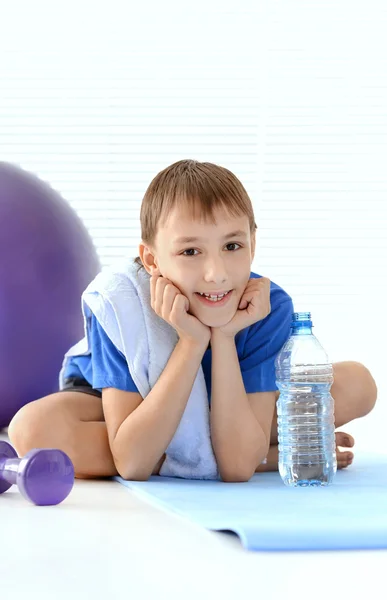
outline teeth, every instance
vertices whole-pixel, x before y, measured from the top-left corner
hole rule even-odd
[[[204,296],[210,300],[214,302],[216,302],[222,299],[228,292],[225,293],[221,295],[211,295],[203,293],[200,293],[201,296]]]

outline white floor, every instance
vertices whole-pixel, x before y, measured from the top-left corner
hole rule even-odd
[[[267,600],[285,598],[303,599],[376,598],[386,599],[385,573],[387,561],[387,551],[283,553],[255,553],[245,551],[235,535],[207,531],[179,517],[175,517],[149,505],[130,490],[116,482],[76,480],[73,490],[64,503],[54,507],[36,507],[25,501],[14,487],[0,497],[0,597],[9,600],[27,598],[31,600],[126,599],[166,599],[171,600],[261,598]],[[7,439],[5,431],[0,438]]]

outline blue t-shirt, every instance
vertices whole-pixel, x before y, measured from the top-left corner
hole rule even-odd
[[[241,371],[246,393],[273,391],[278,389],[275,383],[275,358],[290,335],[292,316],[294,310],[292,298],[279,286],[271,281],[271,312],[266,318],[242,330],[236,334],[235,340]],[[93,314],[89,324],[91,353],[86,356],[76,356],[71,358],[64,372],[65,379],[70,377],[83,378],[95,389],[100,390],[107,387],[113,387],[124,391],[139,392],[130,374],[124,355],[114,345]],[[212,361],[211,348],[208,348],[203,355],[202,364],[209,399],[211,399],[211,367]],[[262,276],[251,272],[250,278],[259,278]]]

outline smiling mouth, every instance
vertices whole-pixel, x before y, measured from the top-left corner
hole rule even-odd
[[[195,293],[199,296],[205,300],[209,302],[214,303],[220,302],[229,296],[232,292],[232,290],[227,291],[221,294],[208,294],[197,292]]]

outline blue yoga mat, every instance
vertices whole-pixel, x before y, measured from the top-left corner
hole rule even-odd
[[[354,464],[346,469],[338,471],[332,486],[316,488],[289,488],[283,484],[278,472],[258,473],[247,483],[226,483],[218,481],[201,481],[153,476],[146,482],[126,481],[119,477],[113,477],[154,505],[187,518],[208,529],[233,531],[239,536],[246,549],[258,551],[365,549],[387,549],[387,455],[367,454],[355,455]]]

